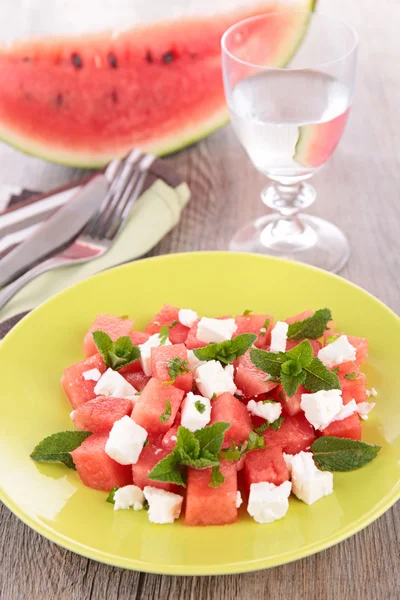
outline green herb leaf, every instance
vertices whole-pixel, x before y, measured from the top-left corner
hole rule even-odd
[[[143,445],[144,448],[146,446],[149,445],[149,440],[145,440],[144,444]]]
[[[88,436],[92,435],[91,432],[77,431],[64,431],[49,436],[43,439],[35,448],[30,456],[34,460],[37,462],[59,462],[72,469],[76,468],[71,457],[70,453],[82,444],[82,443]]]
[[[217,395],[216,393],[213,393],[210,399],[210,402],[214,401],[216,399]]]
[[[114,499],[115,493],[119,488],[119,486],[116,486],[110,490],[109,494],[106,499],[106,503],[107,502],[114,504],[115,504],[115,500]]]
[[[339,380],[336,374],[328,370],[318,358],[313,358],[309,366],[305,367],[306,377],[304,383],[304,387],[309,391],[313,393],[322,390],[341,389]]]
[[[271,320],[270,318],[266,318],[265,322],[264,320],[263,328],[267,330],[268,330],[268,329],[270,325]]]
[[[266,399],[261,402],[264,404],[278,404],[278,402],[276,400],[272,399]]]
[[[177,442],[175,448],[176,450],[183,449],[186,455],[191,457],[193,459],[197,459],[200,455],[200,442],[196,438],[193,432],[182,426],[178,428],[177,438]]]
[[[166,423],[170,417],[171,415],[171,405],[169,397],[168,399],[167,397],[165,405],[165,409],[164,413],[159,416],[160,420],[162,423]]]
[[[165,345],[169,337],[170,330],[168,326],[167,325],[163,325],[161,328],[159,333],[160,345]]]
[[[352,380],[356,380],[358,377],[358,373],[356,372],[352,372],[344,375],[345,379]]]
[[[120,318],[125,320],[129,319],[129,315],[121,315]]]
[[[204,428],[197,431],[193,433],[200,444],[201,455],[205,451],[215,455],[220,451],[224,438],[224,434],[231,425],[230,423],[224,422],[217,422]]]
[[[202,457],[195,459],[190,457],[182,450],[180,451],[181,463],[182,465],[200,470],[216,466],[219,466],[220,462],[218,458],[211,455],[211,458],[207,457]]]
[[[322,336],[327,327],[327,323],[332,319],[331,311],[326,308],[316,311],[311,317],[291,324],[289,326],[287,335],[288,339],[298,339],[305,338],[316,339]]]
[[[172,382],[175,382],[176,378],[180,375],[190,372],[188,365],[188,360],[182,360],[178,357],[171,359],[167,364],[167,370]]]
[[[179,452],[178,454],[175,447],[175,450],[156,464],[148,475],[148,479],[158,481],[167,482],[186,487],[187,475],[186,469],[182,468]]]
[[[288,375],[282,371],[280,380],[283,387],[287,396],[291,398],[296,392],[299,386],[303,385],[306,379],[306,374],[303,370],[297,375]]]
[[[169,325],[169,329],[172,329],[175,325],[179,324],[179,321],[177,320],[172,321]]]
[[[246,446],[243,451],[243,453],[254,450],[259,449],[265,448],[265,441],[263,436],[259,435],[258,436],[255,432],[251,432],[249,435],[248,441]]]
[[[242,334],[232,339],[220,343],[210,344],[202,348],[198,348],[193,350],[196,357],[200,360],[205,361],[216,360],[222,363],[223,365],[231,363],[239,357],[245,354],[246,351],[250,348],[257,338],[256,334]]]
[[[276,353],[268,352],[263,350],[255,349],[251,349],[250,353],[250,357],[253,364],[259,369],[267,373],[274,378],[279,378],[281,373],[281,369],[283,362],[285,362],[285,353]]]
[[[201,414],[202,414],[205,412],[206,408],[205,404],[203,403],[199,400],[197,400],[194,404],[195,407],[197,411]]]
[[[223,475],[220,470],[219,466],[214,466],[212,469],[211,475],[211,479],[209,485],[211,487],[215,487],[215,488],[220,486],[224,483],[225,479]]]
[[[250,309],[246,309],[243,313],[243,316],[246,316],[252,313],[254,311]]]
[[[140,356],[140,349],[136,346],[134,346],[129,336],[123,336],[119,338],[114,342],[112,340],[105,332],[99,330],[92,333],[93,339],[107,367],[117,370],[137,360]]]
[[[335,471],[351,471],[359,468],[371,462],[377,455],[381,448],[380,446],[345,438],[322,436],[313,443],[311,447],[316,465],[320,470]]]
[[[313,350],[310,342],[306,339],[290,350],[285,353],[286,358],[293,360],[301,367],[307,367],[311,362],[313,358]]]
[[[335,374],[337,375],[339,372],[339,367],[337,366],[331,369],[331,371]]]
[[[279,429],[282,424],[284,420],[284,419],[283,415],[274,421],[275,422],[269,423],[266,419],[265,421],[262,425],[257,428],[253,426],[253,430],[257,433],[260,434],[269,429],[276,431]]]
[[[230,462],[238,461],[241,457],[242,453],[241,449],[236,446],[235,442],[232,442],[232,443],[231,447],[221,450],[221,457]]]

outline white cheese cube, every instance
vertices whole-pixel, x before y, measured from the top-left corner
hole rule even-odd
[[[129,416],[125,416],[114,423],[105,446],[105,451],[110,458],[123,465],[136,464],[143,448],[144,444],[147,439],[147,431],[139,425],[134,422]]]
[[[136,395],[137,391],[122,375],[110,368],[109,368],[99,379],[94,389],[94,393],[98,396],[125,398],[133,400],[137,399]]]
[[[193,350],[188,350],[187,353],[187,358],[189,366],[194,375],[196,370],[200,365],[205,364],[206,361],[202,361],[198,359],[195,355]]]
[[[234,394],[236,390],[236,386],[233,379],[233,374],[234,370],[233,365],[229,365],[224,369],[218,361],[209,361],[197,367],[196,376],[196,383],[199,390],[203,396],[210,399],[214,394],[219,395],[226,392]]]
[[[118,489],[114,494],[114,510],[128,509],[132,506],[134,510],[141,510],[143,507],[144,499],[144,495],[142,491],[138,486],[132,485],[128,485]]]
[[[341,390],[332,389],[327,391],[322,390],[312,394],[302,394],[300,406],[304,410],[306,418],[313,426],[316,429],[322,430],[329,425],[339,413],[343,405]]]
[[[287,512],[289,505],[288,499],[291,491],[291,483],[286,481],[279,486],[267,482],[253,483],[250,487],[250,492],[247,510],[250,515],[259,523],[270,523],[283,517]]]
[[[242,506],[243,500],[240,491],[237,491],[236,498],[236,508],[240,508],[241,504]]]
[[[373,397],[377,396],[377,392],[375,388],[371,388],[371,390],[367,390],[366,393],[367,397],[369,397],[373,396]]]
[[[266,420],[270,423],[272,423],[277,420],[280,416],[282,412],[282,405],[278,402],[271,402],[250,400],[247,405],[247,408],[249,412]]]
[[[356,358],[356,350],[349,342],[347,336],[342,335],[337,339],[320,350],[319,349],[318,356],[319,360],[327,367],[331,367],[350,361],[354,361]]]
[[[178,313],[178,319],[181,324],[185,326],[190,328],[195,324],[198,319],[198,316],[196,312],[190,309],[180,309]]]
[[[271,332],[271,339],[270,352],[278,353],[279,352],[286,352],[287,334],[289,325],[284,322],[278,321],[275,325]]]
[[[292,491],[298,498],[308,504],[312,504],[323,497],[333,492],[333,477],[332,473],[325,471],[320,471],[315,465],[313,458],[312,453],[303,451],[293,456],[290,460],[291,465]],[[286,454],[286,461],[288,456]]]
[[[362,402],[357,404],[357,411],[360,416],[363,420],[367,420],[369,412],[376,406],[376,403]]]
[[[96,368],[83,372],[82,376],[87,382],[88,380],[98,382],[101,377],[101,372]]]
[[[141,353],[140,360],[142,368],[146,376],[151,376],[151,349],[157,347],[161,346],[161,340],[159,334],[153,334],[148,340],[142,344],[138,346]],[[167,346],[172,344],[168,338],[163,345]]]
[[[231,340],[233,335],[237,329],[234,319],[218,319],[203,317],[199,322],[196,336],[198,340],[207,343],[219,343],[224,341]]]
[[[292,460],[294,455],[283,453],[283,457],[287,468],[290,476],[292,469]]]
[[[182,506],[183,497],[177,494],[149,486],[144,487],[144,495],[149,504],[148,516],[150,522],[158,524],[164,524],[173,523],[175,519],[179,518]]]
[[[350,402],[345,405],[343,405],[339,412],[334,418],[331,422],[343,420],[350,416],[354,413],[357,412],[357,404],[356,402],[353,398]]]
[[[181,425],[193,432],[203,428],[209,423],[211,416],[211,403],[209,399],[202,396],[193,394],[194,393],[189,392],[184,400],[182,404],[181,421]]]

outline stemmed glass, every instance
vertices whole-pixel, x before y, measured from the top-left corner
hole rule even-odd
[[[300,213],[314,202],[316,195],[315,189],[306,181],[327,162],[339,142],[345,127],[352,101],[356,64],[357,36],[353,29],[343,22],[313,13],[281,11],[247,19],[236,24],[226,31],[222,39],[222,61],[225,91],[234,130],[254,166],[272,181],[261,193],[263,203],[277,212],[262,217],[238,230],[230,243],[231,250],[255,252],[294,259],[335,272],[341,269],[348,260],[350,251],[346,236],[334,225],[320,218]]]

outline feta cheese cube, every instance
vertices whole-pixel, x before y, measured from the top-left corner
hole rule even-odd
[[[196,383],[199,390],[203,396],[210,399],[214,394],[219,395],[225,392],[229,392],[234,394],[236,390],[236,386],[233,379],[234,370],[233,365],[229,365],[224,369],[218,361],[209,361],[197,367],[196,376]]]
[[[100,378],[101,376],[101,372],[96,368],[83,372],[83,378],[87,381],[93,381],[97,382]]]
[[[137,399],[136,395],[137,391],[120,373],[109,368],[99,379],[94,389],[94,393],[98,396],[125,398],[133,400]]]
[[[306,418],[313,426],[316,429],[322,430],[329,425],[339,413],[343,405],[341,390],[334,389],[329,391],[322,390],[312,394],[302,394],[300,406],[304,410]]]
[[[376,403],[362,402],[357,404],[357,411],[360,416],[363,420],[367,420],[369,412],[376,406]]]
[[[195,355],[193,350],[188,350],[187,353],[187,358],[189,365],[190,369],[194,375],[196,370],[200,365],[205,364],[206,361],[202,361],[198,359]]]
[[[319,349],[318,356],[319,360],[327,367],[331,367],[350,361],[354,361],[356,358],[356,350],[350,343],[346,335],[342,335],[337,339],[320,350]]]
[[[287,334],[289,325],[284,322],[278,321],[275,325],[271,332],[271,339],[270,352],[278,353],[279,352],[286,352]]]
[[[125,416],[114,423],[105,446],[105,451],[110,458],[123,465],[136,464],[143,448],[144,444],[147,439],[147,431],[139,425],[134,422],[129,416]]]
[[[148,340],[142,344],[138,346],[141,353],[140,360],[142,368],[146,376],[151,376],[151,349],[157,347],[161,346],[161,340],[159,334],[153,334]],[[167,339],[164,345],[171,345],[170,339]]]
[[[231,340],[233,335],[237,329],[234,319],[217,319],[204,317],[199,320],[196,337],[199,340],[206,343],[219,343],[224,341]]]
[[[144,495],[142,491],[138,486],[132,485],[128,485],[118,489],[114,494],[114,510],[128,509],[132,506],[134,510],[141,510],[143,507],[144,499]]]
[[[240,491],[237,491],[236,496],[236,508],[240,508],[241,504],[242,506],[243,500]]]
[[[334,418],[331,422],[343,420],[350,416],[354,413],[357,412],[357,404],[356,402],[353,398],[350,402],[345,405],[343,405],[339,412]]]
[[[185,326],[190,328],[195,324],[198,319],[198,316],[196,312],[190,309],[180,309],[178,313],[178,319],[181,324]]]
[[[298,498],[308,504],[312,504],[323,497],[333,492],[333,477],[332,473],[325,471],[320,471],[315,465],[313,458],[312,453],[303,451],[289,458],[291,465],[292,491]],[[290,455],[286,455],[286,461]]]
[[[253,483],[250,487],[250,492],[247,510],[250,515],[259,523],[270,523],[283,517],[287,512],[289,505],[288,499],[290,494],[292,485],[289,481],[286,481],[279,486],[267,482]]]
[[[148,513],[149,521],[158,524],[164,524],[173,523],[175,519],[179,518],[182,506],[183,497],[177,494],[149,486],[144,487],[144,495],[149,504],[149,508]]]
[[[283,457],[287,468],[290,476],[292,469],[292,460],[294,455],[283,453]]]
[[[181,425],[193,432],[203,428],[209,423],[211,416],[211,403],[209,399],[202,396],[193,394],[194,393],[189,392],[184,400],[182,404],[181,421]]]
[[[265,419],[270,423],[272,423],[277,420],[280,416],[282,412],[282,405],[278,402],[270,402],[250,400],[247,405],[248,411],[254,415],[258,416]]]
[[[371,388],[371,390],[367,390],[366,393],[367,397],[369,397],[373,396],[373,397],[377,396],[377,392],[375,388]]]

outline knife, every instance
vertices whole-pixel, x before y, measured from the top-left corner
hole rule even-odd
[[[45,258],[75,238],[100,207],[109,187],[105,174],[98,174],[84,186],[67,202],[39,227],[24,241],[12,250],[1,260],[0,269],[0,288],[27,270],[35,263]]]

